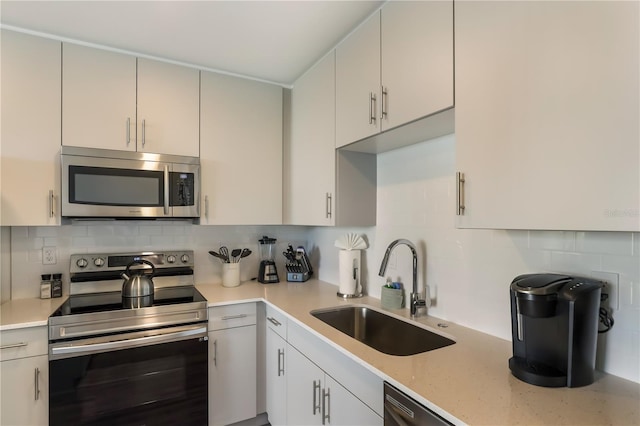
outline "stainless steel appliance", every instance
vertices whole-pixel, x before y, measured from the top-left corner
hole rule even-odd
[[[76,218],[196,218],[200,216],[199,202],[200,194],[200,158],[136,152],[95,149],[63,146],[61,152],[62,176],[62,196],[61,211],[63,217]]]
[[[278,283],[279,279],[276,267],[274,250],[277,239],[266,236],[263,236],[263,238],[259,240],[261,261],[259,267],[258,281],[265,284],[272,283]]]
[[[208,417],[208,382],[207,301],[194,286],[193,251],[165,251],[158,252],[71,255],[69,299],[49,318],[49,425],[205,425]],[[123,295],[123,280],[120,276],[128,266],[131,272],[140,275],[152,270],[150,263],[155,271],[153,302],[143,307],[132,306]]]
[[[410,397],[389,384],[385,381],[384,386],[384,426],[443,426],[452,424],[432,411],[422,405]]]
[[[513,356],[509,361],[509,368],[514,376],[530,384],[549,387],[576,387],[591,384],[594,379],[600,300],[602,283],[585,278],[546,273],[520,275],[513,280],[510,287]]]

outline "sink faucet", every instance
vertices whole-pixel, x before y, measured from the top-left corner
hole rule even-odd
[[[389,259],[391,253],[396,246],[403,244],[408,246],[412,252],[413,260],[413,283],[412,291],[410,295],[410,312],[412,317],[416,315],[418,307],[422,307],[426,306],[426,302],[424,299],[420,299],[417,288],[417,251],[412,242],[406,239],[399,239],[390,243],[387,248],[380,267],[379,276],[384,277]]]

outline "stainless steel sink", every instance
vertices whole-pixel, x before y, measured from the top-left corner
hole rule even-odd
[[[315,317],[338,330],[379,351],[390,355],[407,356],[437,349],[454,344],[453,340],[424,328],[386,314],[382,312],[366,306],[341,306],[337,307],[316,310],[309,312]]]

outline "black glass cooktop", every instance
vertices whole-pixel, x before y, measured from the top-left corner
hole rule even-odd
[[[71,295],[63,305],[50,316],[52,317],[60,317],[64,316],[135,309],[124,303],[121,292],[116,292],[98,293],[75,295]],[[198,290],[192,286],[177,287],[155,288],[152,302],[144,307],[152,307],[200,302],[206,302],[206,300]]]

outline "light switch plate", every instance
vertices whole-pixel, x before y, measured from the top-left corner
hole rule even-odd
[[[613,310],[619,310],[619,274],[617,273],[601,271],[592,271],[590,277],[603,282],[605,286],[602,291],[602,293],[606,293],[609,295],[607,301],[603,302],[603,307],[607,307]]]

